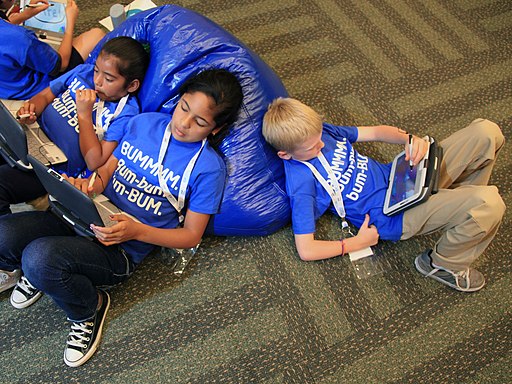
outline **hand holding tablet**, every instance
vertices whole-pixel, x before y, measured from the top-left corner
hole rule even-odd
[[[411,166],[412,162],[412,135],[409,135],[409,163],[405,159],[405,150],[398,154],[393,161],[390,175],[389,182],[383,209],[383,213],[390,216],[416,205],[424,201],[433,193],[437,192],[437,179],[442,157],[442,148],[438,146],[433,138],[427,136],[426,140],[430,143],[429,148],[423,160],[419,162],[416,167]]]

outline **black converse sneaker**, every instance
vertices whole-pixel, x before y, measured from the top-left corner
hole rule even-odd
[[[10,302],[13,307],[20,309],[25,308],[31,305],[35,302],[42,296],[42,292],[33,286],[28,280],[25,276],[21,276],[10,296]]]
[[[68,336],[67,343],[64,353],[64,362],[71,367],[77,367],[83,364],[89,360],[95,352],[99,344],[101,338],[103,323],[110,305],[110,297],[106,291],[98,290],[101,302],[93,318],[87,320],[82,322],[73,322]]]

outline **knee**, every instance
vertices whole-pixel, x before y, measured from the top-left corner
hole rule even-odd
[[[488,186],[491,191],[491,199],[490,197],[491,202],[487,202],[490,206],[492,213],[493,211],[496,217],[499,217],[500,222],[501,221],[505,213],[506,207],[505,202],[504,202],[502,197],[499,193],[499,191],[497,187],[493,186]]]
[[[481,213],[477,216],[482,218],[482,220],[476,220],[481,221],[480,225],[484,227],[484,223],[489,223],[488,226],[493,227],[500,223],[505,213],[506,207],[497,187],[493,186],[481,186],[475,193],[473,198],[477,200],[477,204],[482,208],[478,210]]]
[[[0,255],[11,254],[14,250],[19,249],[19,234],[16,230],[12,225],[13,215],[5,215],[0,217]]]
[[[499,126],[495,123],[489,120],[480,118],[474,120],[470,125],[472,128],[472,135],[476,135],[487,141],[491,141],[494,145],[496,152],[502,147],[505,141],[505,138]]]
[[[55,244],[51,240],[51,238],[41,238],[33,241],[24,248],[21,261],[23,273],[36,288],[44,291],[51,276],[55,276],[55,272],[59,270],[60,268],[59,254]]]
[[[95,46],[105,35],[105,34],[102,29],[98,28],[94,27],[96,28],[91,28],[90,30],[85,33],[87,33],[87,37]]]

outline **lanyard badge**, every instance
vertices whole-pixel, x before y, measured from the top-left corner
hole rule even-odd
[[[330,196],[334,206],[339,216],[342,220],[342,230],[348,230],[350,234],[350,228],[345,218],[346,215],[342,195],[342,193],[337,180],[331,168],[322,152],[321,151],[317,157],[327,173],[330,183],[326,180],[316,168],[310,163],[306,161],[299,161],[309,168],[315,177],[320,183]]]
[[[163,163],[171,138],[171,123],[170,121],[165,130],[160,149],[158,159],[158,177],[159,185],[170,204],[174,207],[178,214],[180,226],[182,225],[184,220],[184,216],[182,212],[185,204],[185,197],[187,188],[191,173],[198,157],[206,143],[206,139],[203,140],[200,148],[190,160],[182,176],[179,188],[178,199],[175,198],[171,193],[163,176]]]
[[[300,161],[306,165],[328,193],[338,214],[342,220],[342,236],[343,238],[355,236],[345,218],[346,215],[340,187],[333,171],[322,152],[319,152],[318,159],[327,173],[330,183],[323,177],[320,173],[311,163],[304,161]],[[369,256],[373,255],[372,247],[367,247],[354,252],[349,252],[350,259],[353,261]]]
[[[96,107],[96,113],[95,130],[99,140],[102,140],[104,135],[108,128],[111,122],[121,113],[125,106],[130,95],[128,94],[121,98],[112,116],[105,126],[103,126],[101,115],[103,111],[105,102],[104,100],[98,100]]]

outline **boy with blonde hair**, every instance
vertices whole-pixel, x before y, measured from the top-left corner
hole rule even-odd
[[[440,143],[444,151],[439,178],[439,191],[425,202],[393,216],[385,216],[383,209],[391,166],[362,155],[355,150],[352,143],[373,141],[405,145],[406,160],[416,165],[425,157],[429,143],[414,135],[411,150],[409,146],[409,133],[393,126],[339,126],[323,123],[320,115],[299,101],[291,98],[278,98],[269,107],[263,122],[263,136],[277,151],[278,156],[284,160],[286,186],[292,209],[292,225],[297,250],[301,259],[306,261],[326,259],[375,245],[379,239],[396,241],[408,239],[416,235],[442,230],[441,236],[432,249],[428,249],[415,258],[415,266],[420,273],[460,291],[471,292],[481,289],[485,284],[484,276],[470,266],[494,238],[506,208],[496,187],[487,185],[498,153],[504,142],[503,134],[495,123],[482,119],[476,119],[467,127],[455,133]],[[356,236],[330,241],[315,240],[315,222],[328,209],[360,228]]]

